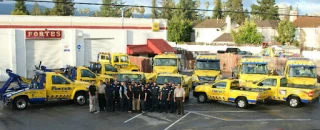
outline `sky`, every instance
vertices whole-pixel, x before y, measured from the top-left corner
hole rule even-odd
[[[283,4],[292,5],[295,9],[298,4],[299,12],[299,14],[302,15],[307,14],[305,13],[311,14],[317,12],[319,12],[320,14],[320,0],[276,0],[276,4]],[[121,0],[127,4],[132,5],[137,5],[150,6],[151,4],[151,0]],[[250,12],[250,6],[257,3],[256,0],[243,0],[244,8],[247,8]],[[92,10],[98,10],[100,6],[96,5],[76,5],[76,8],[89,8]],[[103,1],[101,0],[74,0],[74,2],[78,2],[95,3],[100,3]],[[211,2],[210,3],[210,5],[209,9],[213,9],[213,2],[214,0],[201,0],[201,9],[205,9],[204,4],[207,1]],[[53,5],[54,4],[41,3],[40,4],[45,6],[52,7]],[[146,12],[144,13],[151,13],[151,9],[146,9]],[[180,0],[176,0],[177,3]],[[207,15],[212,15],[208,13]],[[158,0],[159,2],[162,0]],[[223,0],[221,1],[225,1],[227,0]],[[159,3],[158,6],[160,5]],[[49,1],[51,0],[47,0]]]

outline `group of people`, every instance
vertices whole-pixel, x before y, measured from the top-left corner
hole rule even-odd
[[[130,113],[134,112],[138,112],[145,113],[146,111],[151,112],[165,112],[176,113],[179,115],[184,115],[184,109],[183,104],[185,100],[185,92],[180,83],[176,85],[171,82],[167,83],[161,88],[154,82],[150,78],[148,83],[144,84],[142,80],[138,83],[136,83],[133,81],[130,82],[129,78],[126,78],[126,81],[120,83],[116,80],[110,79],[105,79],[105,81],[100,81],[100,86],[95,86],[94,80],[89,87],[89,91],[90,113],[98,112],[95,107],[96,99],[98,99],[99,107],[100,111],[110,111],[108,112],[117,111],[127,111]]]

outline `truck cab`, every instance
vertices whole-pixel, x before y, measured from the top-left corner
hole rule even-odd
[[[219,59],[218,55],[214,54],[207,54],[203,55],[198,55],[195,60],[195,66],[193,72],[192,79],[193,83],[192,87],[194,88],[195,86],[200,85],[206,83],[212,83],[217,80],[221,79],[221,78],[220,59]]]
[[[283,72],[283,74],[287,79],[289,83],[299,84],[312,85],[313,85],[317,83],[316,64],[309,59],[305,58],[301,58],[297,57],[297,58],[292,57],[287,60],[284,70],[282,70]]]
[[[45,72],[40,70],[36,70],[36,74],[33,79],[31,84],[26,83],[22,82],[19,75],[12,73],[12,71],[7,69],[7,73],[10,77],[0,90],[1,98],[6,105],[12,105],[13,108],[21,110],[28,108],[28,104],[44,103],[49,101],[62,100],[73,100],[75,104],[82,105],[86,104],[88,97],[87,95],[88,91],[87,87],[89,86],[89,83],[77,81],[74,82],[57,72]],[[10,87],[10,83],[17,83],[17,86]]]
[[[236,67],[232,69],[232,76],[240,80],[240,85],[245,85],[247,81],[248,82],[255,82],[260,80],[268,76],[269,74],[268,65],[268,61],[258,56],[243,56]]]
[[[136,65],[130,63],[129,60],[129,59],[127,54],[119,53],[113,53],[99,52],[98,57],[98,62],[105,62],[109,63],[114,67],[118,69],[122,69],[132,71],[139,71],[139,67]]]
[[[189,94],[191,90],[192,84],[191,76],[184,75],[178,74],[158,74],[156,78],[155,83],[161,88],[163,87],[165,83],[167,83],[172,82],[177,88],[177,84],[180,84],[182,88],[184,88],[186,94],[185,97],[187,99],[189,98]]]
[[[155,56],[153,59],[153,73],[159,74],[162,73],[166,73],[177,74],[179,70],[179,62],[178,58],[175,53],[171,52],[165,52],[164,54],[160,54]]]
[[[116,76],[119,72],[119,70],[111,65],[109,62],[90,62],[90,64],[89,69],[93,72],[100,75],[106,75],[114,77],[116,77]]]
[[[289,106],[293,107],[294,108],[299,107],[301,103],[311,103],[318,102],[319,98],[319,93],[320,91],[318,91],[317,86],[313,85],[301,84],[295,84],[289,83],[287,78],[283,76],[270,76],[266,78],[265,78],[260,81],[255,83],[252,88],[268,88],[271,90],[268,94],[271,98],[272,100],[281,101],[287,102]]]

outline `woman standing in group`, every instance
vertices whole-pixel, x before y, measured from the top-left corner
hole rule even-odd
[[[145,104],[147,100],[147,92],[148,90],[143,89],[146,87],[142,86],[141,85],[141,89],[139,97],[140,98],[141,110],[142,113],[145,113]]]
[[[128,112],[131,113],[132,111],[132,104],[133,96],[132,85],[130,84],[129,83],[128,88],[126,92],[126,95],[128,103]]]

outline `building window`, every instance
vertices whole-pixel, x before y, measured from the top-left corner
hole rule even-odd
[[[216,29],[216,31],[221,31],[218,29]]]

